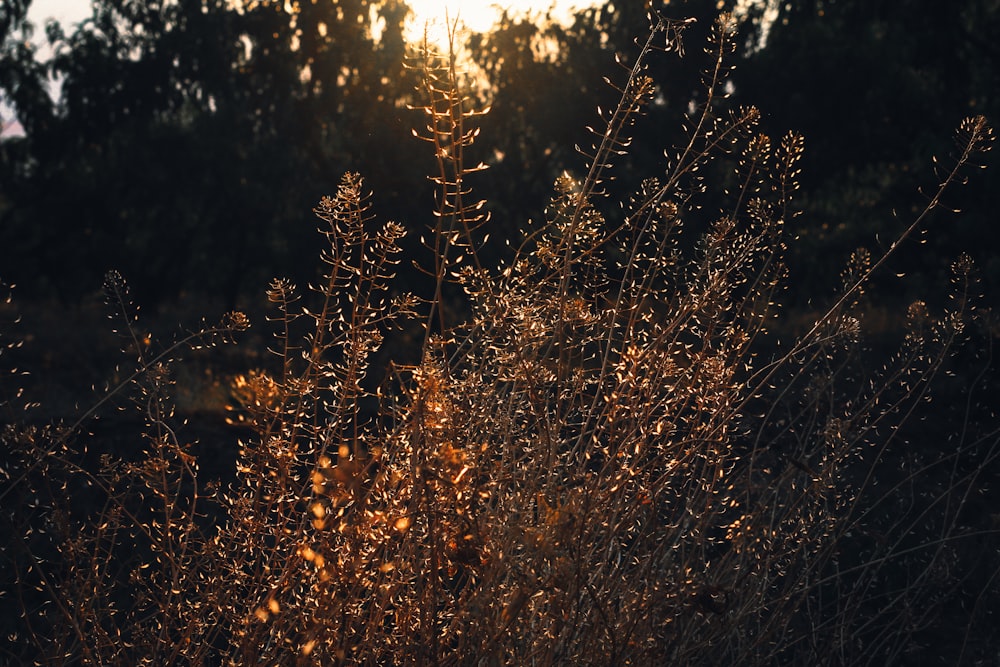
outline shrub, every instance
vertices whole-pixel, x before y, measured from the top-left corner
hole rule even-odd
[[[920,644],[944,614],[972,601],[960,627],[970,639],[997,598],[996,530],[971,513],[1000,447],[997,431],[972,419],[986,373],[954,376],[957,343],[977,336],[974,272],[968,257],[955,261],[954,299],[939,317],[921,302],[909,306],[905,340],[884,366],[865,353],[862,296],[869,279],[917,230],[993,138],[982,117],[962,122],[957,154],[919,218],[882,256],[854,253],[832,306],[794,339],[777,303],[784,279],[782,223],[790,216],[803,140],[792,132],[776,141],[758,132],[756,108],[725,110],[726,57],[733,50],[735,23],[724,14],[711,34],[704,103],[685,119],[688,141],[669,156],[663,175],[642,181],[622,207],[608,206],[602,188],[630,146],[629,130],[656,93],[646,62],[658,50],[680,50],[684,23],[658,18],[595,138],[584,177],[563,176],[542,222],[528,225],[501,267],[479,262],[488,209],[471,198],[463,152],[474,141],[476,112],[458,82],[455,57],[425,61],[427,133],[440,167],[437,225],[426,238],[434,256],[428,297],[401,292],[393,279],[405,228],[372,219],[362,177],[349,173],[316,210],[324,239],[322,279],[303,294],[281,278],[270,285],[277,364],[240,375],[234,384],[235,419],[245,426],[232,482],[201,479],[197,449],[175,426],[170,361],[179,345],[213,344],[247,328],[246,316],[232,314],[149,359],[121,278],[110,274],[105,290],[119,314],[138,369],[102,401],[132,388],[146,422],[143,452],[104,451],[85,433],[91,411],[71,426],[31,426],[16,417],[5,427],[4,520],[13,539],[4,549],[4,569],[22,613],[8,657],[46,664],[847,664],[904,662],[931,648]],[[963,391],[954,428],[928,411],[940,381],[947,392]],[[932,648],[960,663],[989,648],[987,635]],[[706,230],[684,224],[700,210],[715,216]],[[387,345],[407,351],[410,340],[420,351],[386,360]]]

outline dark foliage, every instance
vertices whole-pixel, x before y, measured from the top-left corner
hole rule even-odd
[[[861,0],[820,1],[783,3],[765,48],[746,60],[739,73],[737,98],[769,109],[764,126],[771,128],[793,127],[807,135],[810,144],[804,163],[804,216],[794,230],[804,243],[791,261],[804,284],[817,288],[828,284],[837,258],[861,244],[876,252],[893,238],[922,203],[912,199],[912,183],[935,178],[925,156],[933,155],[944,162],[953,147],[940,131],[968,114],[1000,115],[1000,51],[992,37],[1000,28],[1000,6],[991,0],[872,2]],[[893,270],[913,276],[908,281],[883,281],[883,285],[901,295],[943,298],[950,259],[962,250],[970,251],[982,268],[987,291],[995,294],[1000,283],[1000,237],[996,208],[988,202],[1000,186],[996,170],[974,176],[958,220],[936,222],[932,232],[910,247]]]

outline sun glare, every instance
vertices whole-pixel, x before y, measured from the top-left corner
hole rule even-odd
[[[446,43],[447,25],[457,22],[466,30],[474,32],[487,32],[496,24],[505,9],[514,14],[543,15],[551,9],[553,18],[560,20],[568,18],[574,8],[594,4],[595,0],[407,0],[412,12],[407,27],[407,34],[410,42],[421,42],[426,28],[429,40],[438,45]]]
[[[487,31],[491,28],[497,17],[498,13],[488,0],[483,1],[457,0],[446,1],[440,0],[410,0],[409,4],[412,10],[410,31],[421,33],[425,24],[429,24],[429,27],[439,27],[447,22],[461,21],[469,30],[477,32]]]

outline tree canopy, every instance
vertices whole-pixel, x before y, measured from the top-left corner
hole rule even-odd
[[[282,3],[254,2],[235,10],[225,0],[162,2],[96,1],[93,16],[69,36],[57,25],[48,30],[55,58],[41,66],[17,40],[8,39],[3,56],[4,92],[14,102],[27,136],[5,142],[4,190],[11,194],[4,214],[4,262],[14,274],[29,272],[57,292],[95,285],[108,266],[120,267],[152,300],[184,290],[222,290],[230,300],[264,282],[277,265],[286,266],[312,237],[304,212],[348,170],[363,170],[376,188],[399,192],[423,188],[423,178],[398,168],[398,164],[421,161],[400,110],[413,86],[413,75],[403,68],[402,22],[406,9],[397,2]],[[61,93],[55,105],[43,93],[48,76],[62,80]],[[384,23],[377,43],[370,31],[372,21]]]
[[[836,280],[837,268],[828,257],[842,258],[857,245],[869,244],[876,236],[884,249],[927,201],[916,191],[918,186],[929,190],[936,183],[932,156],[946,169],[955,150],[950,132],[965,116],[982,114],[994,122],[1000,116],[998,47],[989,37],[1000,31],[1000,5],[991,0],[875,2],[859,0],[821,0],[783,4],[764,49],[742,62],[738,76],[739,98],[763,108],[769,128],[794,128],[806,136],[802,205],[805,212],[795,230],[802,238],[798,270],[811,282]],[[948,265],[961,250],[971,252],[980,265],[992,293],[1000,287],[1000,238],[997,231],[995,206],[987,201],[1000,187],[996,168],[974,177],[959,198],[964,213],[956,219],[938,215],[924,241],[904,253],[898,271],[921,274],[908,288],[920,293],[947,283]]]
[[[212,292],[232,301],[258,292],[272,274],[294,273],[313,252],[308,209],[348,171],[360,171],[376,192],[379,215],[420,228],[432,210],[427,149],[409,135],[422,121],[407,105],[414,104],[419,73],[406,67],[404,24],[408,9],[402,0],[253,0],[236,5],[226,0],[95,0],[92,16],[68,34],[59,24],[44,27],[55,57],[40,63],[29,41],[26,0],[0,6],[0,92],[16,109],[26,136],[1,142],[0,261],[4,275],[30,290],[71,299],[97,287],[105,270],[118,267],[152,302],[190,291]],[[964,115],[997,111],[997,48],[987,37],[999,28],[1000,10],[992,0],[878,2],[821,1],[783,4],[763,49],[758,49],[761,7],[751,14],[729,104],[757,104],[775,137],[792,128],[806,135],[805,196],[797,234],[803,235],[802,277],[822,283],[852,248],[873,238],[888,239],[921,201],[914,187],[931,182],[930,155],[947,160],[949,132]],[[568,26],[507,15],[492,33],[468,36],[468,52],[487,77],[492,112],[485,117],[476,155],[493,166],[478,181],[493,210],[492,234],[501,239],[527,218],[541,215],[557,174],[583,164],[572,148],[589,140],[584,130],[617,95],[602,79],[619,80],[636,44],[648,25],[642,3],[609,3],[580,11]],[[664,56],[656,78],[664,83],[639,128],[631,160],[636,171],[649,173],[668,161],[687,107],[699,103],[699,59]],[[957,247],[976,246],[993,284],[1000,283],[994,217],[985,195],[998,185],[995,174],[975,181],[968,213],[921,252],[912,252],[907,270],[927,269],[935,281]],[[658,11],[698,19],[687,38],[688,49],[697,50],[719,4],[709,0],[669,1]],[[57,100],[48,93],[53,78],[62,82]]]

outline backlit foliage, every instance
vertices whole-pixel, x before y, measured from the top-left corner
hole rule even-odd
[[[703,104],[685,118],[686,141],[618,207],[605,195],[605,184],[629,150],[632,128],[656,93],[647,62],[657,51],[680,52],[685,24],[656,17],[640,54],[622,74],[620,105],[603,113],[582,176],[562,175],[543,220],[528,226],[502,266],[483,266],[476,251],[490,223],[467,184],[463,151],[473,142],[475,111],[459,86],[453,59],[439,68],[425,53],[425,137],[438,157],[438,221],[425,240],[433,252],[432,293],[412,296],[393,281],[405,228],[373,219],[363,178],[349,173],[316,210],[323,239],[323,279],[303,290],[279,278],[268,287],[277,364],[235,378],[231,421],[244,426],[232,482],[205,482],[191,444],[173,426],[170,355],[149,358],[117,274],[106,285],[138,363],[128,381],[145,418],[145,438],[127,452],[107,452],[94,467],[81,427],[7,425],[2,438],[11,460],[3,470],[6,531],[24,538],[4,549],[4,567],[15,583],[6,603],[22,610],[15,651],[42,664],[703,665],[892,663],[915,648],[915,634],[932,623],[961,582],[969,530],[961,517],[980,471],[997,459],[997,434],[967,423],[935,457],[906,449],[907,428],[927,406],[935,382],[977,319],[973,267],[966,256],[955,262],[954,300],[939,316],[922,302],[909,307],[907,337],[889,363],[873,370],[863,356],[862,294],[870,277],[922,223],[924,215],[881,257],[858,252],[847,262],[842,293],[794,339],[776,304],[784,280],[782,224],[791,216],[804,140],[793,132],[776,139],[761,133],[757,108],[726,109],[727,58],[734,48],[735,23],[722,15],[709,42]],[[928,214],[967,165],[988,149],[992,134],[980,118],[962,123],[956,163],[942,174]],[[392,337],[422,340],[418,362],[372,366]],[[248,326],[238,313],[193,337],[199,341],[228,336]],[[462,289],[465,314],[443,308],[448,285]],[[884,460],[899,464],[881,478]]]

